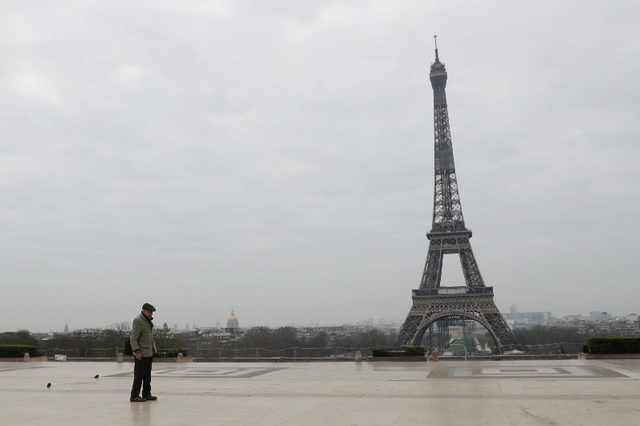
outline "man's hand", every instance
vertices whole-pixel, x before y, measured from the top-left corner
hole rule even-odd
[[[137,360],[141,360],[142,358],[141,352],[139,350],[137,353],[136,351],[134,355]]]

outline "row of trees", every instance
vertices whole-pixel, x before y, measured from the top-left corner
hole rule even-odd
[[[518,328],[514,329],[514,333],[519,342],[526,345],[536,345],[551,344],[563,342],[570,343],[586,343],[588,338],[593,337],[611,337],[621,335],[614,330],[600,330],[594,326],[590,328],[581,329],[575,326],[568,326],[564,327],[558,326],[545,326],[537,325],[529,328]]]
[[[294,348],[321,348],[336,347],[351,348],[382,347],[392,345],[395,336],[390,336],[375,329],[344,335],[330,334],[325,331],[302,336],[295,327],[270,328],[266,327],[255,327],[248,330],[236,341],[219,340],[216,336],[194,332],[188,333],[176,333],[166,325],[154,328],[154,339],[159,350],[169,350],[177,348],[196,349],[212,349],[225,348],[242,350],[257,348],[271,350],[278,350]],[[26,344],[35,346],[45,353],[64,353],[70,356],[113,356],[123,348],[123,341],[131,333],[131,324],[126,322],[109,325],[106,329],[86,328],[67,333],[55,333],[51,335],[41,336],[32,335],[28,330],[0,333],[0,344]]]
[[[132,325],[128,322],[121,322],[109,326],[104,329],[90,328],[79,329],[69,333],[54,333],[50,336],[43,338],[39,346],[44,352],[57,350],[62,352],[75,351],[77,356],[113,356],[116,352],[117,348],[122,348],[124,339],[130,335]]]
[[[373,329],[347,334],[331,334],[323,331],[315,333],[304,333],[293,327],[270,328],[266,327],[255,327],[248,330],[236,341],[221,340],[212,335],[196,333],[176,333],[165,324],[163,327],[155,327],[154,334],[156,344],[160,350],[169,350],[177,348],[215,350],[221,348],[236,350],[246,350],[256,348],[271,350],[281,350],[293,348],[352,348],[392,347],[395,336]],[[0,344],[19,344],[36,346],[45,353],[65,353],[72,356],[114,356],[123,346],[123,341],[131,333],[131,323],[123,322],[110,325],[104,329],[86,328],[67,333],[56,333],[44,336],[33,335],[28,330],[0,333]],[[570,326],[565,327],[555,326],[536,326],[529,328],[516,328],[514,332],[519,342],[524,345],[536,345],[555,344],[561,342],[578,344],[586,342],[589,337],[608,337],[616,335],[614,331],[603,331],[595,329],[585,330]],[[475,334],[477,341],[483,346],[493,346],[494,342],[488,333]]]
[[[0,333],[0,345],[29,345],[37,347],[42,352],[51,354],[56,352],[80,356],[114,356],[117,352],[122,350],[124,340],[131,334],[131,323],[121,322],[109,326],[104,329],[92,328],[84,328],[68,333],[56,333],[44,335],[35,335],[26,330]],[[154,335],[157,345],[162,348],[173,349],[178,339],[165,323],[164,327],[154,329]]]
[[[313,348],[324,348],[332,346],[336,346],[344,348],[351,348],[382,347],[391,346],[395,337],[384,333],[376,329],[372,329],[360,332],[354,332],[347,335],[331,334],[324,331],[314,334],[310,336],[300,335],[297,328],[291,327],[284,327],[273,329],[266,327],[254,327],[245,333],[240,343],[245,348],[250,348],[257,347],[274,350],[279,349],[284,349],[296,347]]]
[[[32,335],[28,330],[20,330],[16,332],[10,332],[0,333],[0,345],[26,345],[39,347],[40,343],[38,339]]]

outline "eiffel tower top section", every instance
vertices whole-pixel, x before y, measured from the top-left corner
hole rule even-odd
[[[431,66],[430,77],[433,89],[436,90],[436,87],[442,86],[443,93],[446,86],[447,77],[446,68],[444,63],[440,62],[438,52],[437,44],[436,43],[435,54],[435,62]],[[444,102],[446,103],[446,98],[443,98]]]
[[[434,94],[434,128],[435,170],[434,208],[432,227],[429,237],[442,233],[458,231],[468,231],[465,226],[458,189],[448,111],[446,96],[447,73],[444,63],[440,62],[436,43],[435,54],[435,61],[431,66],[430,78]]]

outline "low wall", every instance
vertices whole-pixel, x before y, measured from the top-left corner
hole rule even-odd
[[[162,363],[190,363],[194,362],[194,358],[192,357],[185,357],[181,359],[175,358],[165,358],[155,357],[154,356],[153,361],[154,364],[159,362]],[[128,356],[128,357],[124,359],[124,362],[129,362],[133,363],[136,359],[132,356]]]
[[[218,362],[225,363],[223,362],[244,363],[269,363],[273,362],[277,363],[282,362],[296,362],[300,363],[305,362],[321,362],[325,363],[330,362],[354,362],[355,358],[338,358],[338,361],[334,358],[328,358],[292,357],[261,357],[257,358],[253,357],[225,357],[221,358],[215,357],[210,358],[200,357],[196,357],[193,362]]]
[[[615,360],[620,359],[640,359],[640,353],[615,354],[590,354],[582,353],[578,355],[578,359],[597,360],[604,360],[611,359]]]
[[[27,361],[22,357],[18,358],[0,358],[0,362],[43,362],[47,362],[48,360],[46,356],[42,356],[44,357],[32,357]]]
[[[174,363],[192,363],[193,361],[193,357],[185,357],[181,359],[177,358],[164,358],[154,357],[153,362],[155,363],[159,362]]]
[[[402,357],[368,357],[367,360],[369,362],[425,362],[429,359],[424,356],[404,356]]]

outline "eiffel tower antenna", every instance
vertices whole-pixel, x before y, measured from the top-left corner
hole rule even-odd
[[[435,51],[436,62],[439,62],[438,52],[437,41],[437,35],[432,36],[434,37]]]
[[[434,36],[436,61],[431,65],[430,78],[434,94],[434,206],[431,230],[427,234],[430,243],[426,261],[419,289],[413,291],[413,305],[396,339],[396,345],[409,346],[420,345],[425,332],[437,323],[442,323],[444,329],[448,328],[448,323],[471,320],[478,322],[485,327],[492,337],[499,352],[521,347],[493,300],[493,288],[485,285],[473,252],[470,242],[472,231],[466,227],[461,205],[454,159],[446,95],[447,72],[445,66],[438,58],[437,36]],[[444,255],[458,254],[465,281],[465,286],[449,287],[441,286],[443,261]]]

